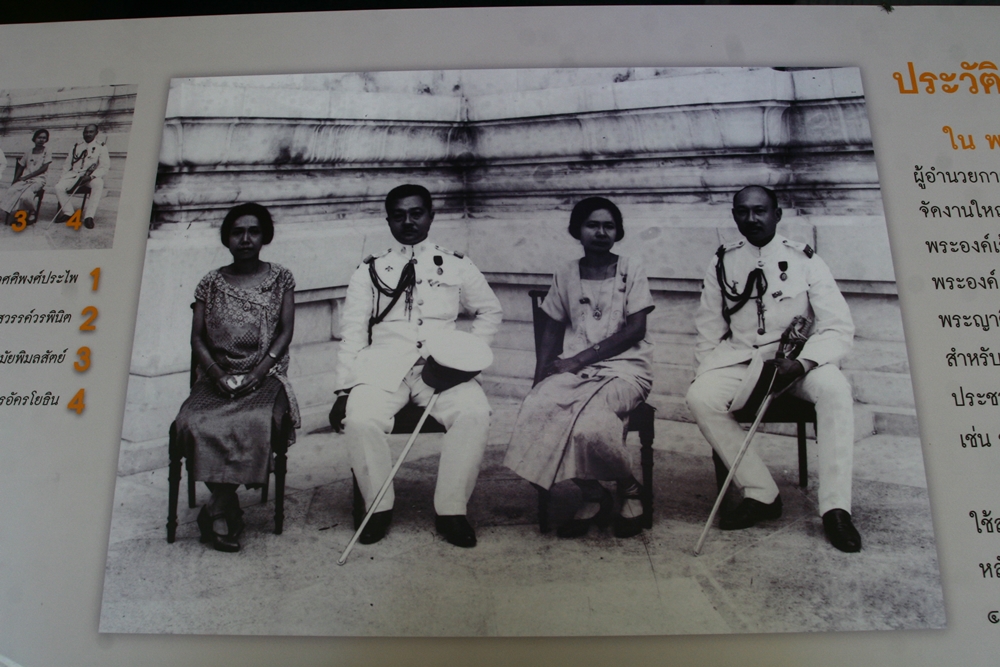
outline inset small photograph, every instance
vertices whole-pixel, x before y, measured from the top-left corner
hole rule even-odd
[[[137,89],[137,85],[111,85],[94,87],[0,90],[0,250],[103,249],[113,246],[123,176]]]

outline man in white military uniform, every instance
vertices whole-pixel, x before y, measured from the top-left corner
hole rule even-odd
[[[729,411],[734,395],[745,379],[751,359],[757,355],[776,367],[776,387],[800,380],[788,391],[815,404],[818,422],[819,478],[819,510],[827,537],[836,548],[848,552],[860,551],[862,541],[850,518],[853,450],[853,403],[851,386],[836,365],[852,348],[854,327],[850,311],[826,264],[806,245],[789,240],[774,233],[782,213],[773,190],[752,185],[735,194],[732,213],[744,240],[722,246],[708,268],[697,314],[696,377],[687,394],[687,401],[705,438],[730,467],[747,435]],[[735,479],[745,492],[741,504],[719,518],[722,530],[742,529],[781,515],[782,507],[778,489],[764,463],[751,446],[738,468]],[[774,359],[780,337],[796,315],[815,321],[810,335],[797,359]]]
[[[55,222],[64,222],[74,214],[71,197],[74,188],[89,186],[91,191],[83,214],[83,225],[90,230],[95,226],[94,219],[104,191],[104,177],[110,167],[110,158],[106,147],[97,140],[98,128],[94,123],[85,127],[83,131],[84,142],[75,143],[67,156],[61,177],[55,187],[57,197],[61,206],[61,212]]]
[[[460,308],[475,314],[471,333],[490,343],[503,317],[500,303],[480,271],[462,254],[448,251],[426,240],[434,215],[430,193],[420,185],[403,185],[392,190],[386,197],[387,222],[397,243],[384,254],[367,258],[354,273],[348,286],[343,312],[336,385],[338,398],[330,419],[336,429],[341,418],[354,472],[368,507],[391,470],[392,462],[386,436],[391,431],[394,414],[411,400],[424,408],[434,392],[421,378],[425,340],[436,331],[453,330]],[[442,392],[430,414],[448,430],[443,439],[434,500],[437,530],[451,543],[462,547],[476,546],[476,536],[465,515],[467,503],[473,491],[488,438],[490,408],[484,392],[474,379]],[[383,538],[390,523],[394,497],[391,486],[358,540],[368,545]]]

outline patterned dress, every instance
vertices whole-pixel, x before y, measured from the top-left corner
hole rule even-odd
[[[299,408],[287,377],[289,358],[287,350],[256,390],[240,397],[232,398],[220,393],[211,377],[202,368],[188,398],[182,405],[176,420],[177,432],[192,464],[192,475],[195,480],[216,483],[263,484],[269,473],[271,445],[272,412],[276,401],[282,391],[286,394],[294,427],[300,426]],[[268,274],[260,285],[245,289],[230,284],[219,270],[210,271],[200,282],[195,291],[195,299],[204,304],[207,346],[214,360],[229,374],[242,375],[251,372],[267,353],[277,331],[284,294],[296,287],[291,271],[271,262]]]
[[[559,482],[570,479],[616,480],[631,476],[631,459],[624,445],[625,426],[622,419],[649,395],[652,384],[652,344],[645,338],[618,355],[585,367],[574,373],[561,373],[549,376],[532,389],[521,406],[504,464],[525,479],[546,489]],[[577,259],[562,267],[553,277],[553,284],[541,306],[549,317],[566,324],[561,358],[568,358],[598,343],[625,327],[627,316],[654,308],[645,273],[637,259],[619,256],[615,277],[600,281],[581,280]]]
[[[12,184],[0,199],[0,211],[11,213],[18,210],[33,211],[35,207],[34,199],[38,191],[44,187],[46,183],[47,172],[30,179]],[[37,154],[29,150],[24,157],[18,158],[18,163],[24,166],[22,173],[27,174],[33,173],[44,165],[52,162],[52,158],[46,148],[42,153]]]

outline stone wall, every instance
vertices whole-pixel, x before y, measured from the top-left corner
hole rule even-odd
[[[227,208],[241,201],[258,201],[270,207],[276,219],[276,240],[262,255],[292,268],[298,282],[292,377],[309,428],[321,425],[332,400],[330,382],[339,326],[337,316],[348,277],[364,256],[389,246],[382,201],[387,190],[403,182],[419,182],[431,189],[438,213],[431,235],[439,244],[471,254],[505,303],[505,322],[496,343],[497,362],[483,377],[493,395],[523,396],[534,365],[527,289],[547,285],[554,264],[580,255],[579,246],[565,231],[570,209],[578,199],[595,193],[611,197],[623,210],[627,237],[615,248],[644,260],[658,306],[649,325],[659,347],[653,402],[665,418],[689,419],[681,398],[692,375],[692,316],[705,267],[718,244],[737,234],[729,212],[733,192],[752,182],[776,188],[785,212],[780,232],[813,245],[832,267],[858,322],[858,347],[847,363],[859,403],[877,407],[863,412],[860,431],[893,424],[915,430],[906,356],[869,128],[857,69],[627,69],[608,70],[539,70],[276,76],[174,81],[169,99],[145,267],[123,439],[137,460],[158,461],[166,428],[187,391],[189,305],[195,284],[206,271],[229,261],[228,251],[218,242],[218,226]]]

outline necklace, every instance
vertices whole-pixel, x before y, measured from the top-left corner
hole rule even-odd
[[[591,304],[592,308],[592,315],[595,320],[601,320],[603,315],[602,309],[605,305],[603,299],[605,283],[610,284],[613,292],[614,279],[606,279],[601,281],[581,280],[581,287],[585,292],[590,290],[588,283],[600,282],[599,292],[591,299],[589,294],[585,297],[585,301]]]

